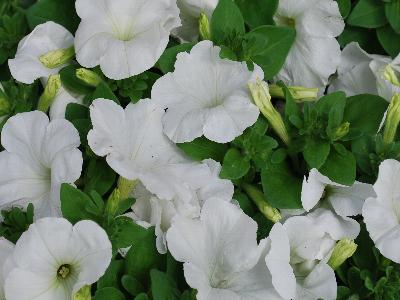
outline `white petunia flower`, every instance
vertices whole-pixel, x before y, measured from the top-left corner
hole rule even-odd
[[[292,27],[296,29],[296,38],[283,67],[276,77],[276,80],[283,80],[287,85],[302,86],[312,88],[316,87],[323,88],[327,85],[329,76],[335,72],[340,62],[340,47],[335,37],[341,34],[345,25],[338,8],[337,2],[332,0],[280,0],[278,8],[274,18],[277,25]]]
[[[366,93],[379,95],[390,102],[395,93],[400,93],[400,55],[393,60],[387,56],[369,54],[362,49],[357,42],[351,42],[343,49],[341,57],[341,62],[338,68],[338,77],[332,80],[328,92],[343,91],[349,96]]]
[[[316,300],[321,299],[328,300],[332,300],[336,299],[337,285],[334,271],[325,263],[329,258],[330,253],[334,246],[334,241],[328,238],[323,230],[312,222],[309,218],[302,216],[297,216],[288,219],[284,224],[276,223],[273,227],[268,238],[269,249],[265,259],[266,264],[272,275],[272,281],[273,285],[282,298],[286,299],[305,300]]]
[[[180,11],[180,15],[182,26],[177,28],[172,31],[172,34],[178,38],[183,42],[194,42],[198,40],[199,36],[199,18],[201,13],[204,13],[210,20],[214,10],[218,4],[218,0],[177,0],[177,4]]]
[[[51,21],[49,21],[36,27],[33,31],[19,42],[17,52],[15,58],[8,61],[11,74],[18,81],[28,84],[33,83],[36,79],[43,78],[47,81],[47,77],[53,74],[57,74],[66,64],[62,64],[52,68],[47,67],[40,61],[40,57],[53,51],[71,49],[74,44],[74,37],[70,32],[60,25]]]
[[[248,300],[281,299],[272,287],[270,274],[264,263],[266,244],[264,240],[257,244],[257,224],[233,204],[216,198],[208,199],[202,209],[200,219],[194,220],[178,215],[174,218],[171,228],[167,232],[168,248],[175,259],[184,263],[184,272],[187,283],[193,288],[198,290],[197,299],[202,300]]]
[[[167,200],[161,199],[147,191],[141,183],[135,187],[132,195],[136,200],[132,208],[133,213],[128,213],[128,216],[132,217],[137,223],[147,228],[154,225],[157,238],[156,243],[158,251],[162,254],[166,253],[167,247],[165,235],[171,224],[172,220],[177,213],[188,218],[195,218],[199,217],[201,208],[206,199],[213,197],[229,202],[231,201],[233,195],[234,189],[232,182],[228,180],[219,179],[219,175],[222,165],[210,159],[202,162],[209,167],[209,172],[204,180],[204,186],[194,189],[192,198],[186,199],[175,198],[171,200]]]
[[[375,194],[371,185],[362,183],[357,181],[351,186],[347,186],[336,183],[332,181],[327,177],[319,173],[317,169],[312,169],[309,174],[308,178],[304,178],[301,195],[302,206],[308,212],[314,209],[309,216],[315,219],[321,225],[325,227],[327,231],[333,234],[333,238],[338,240],[344,237],[343,234],[348,233],[347,237],[353,239],[358,235],[360,228],[358,222],[348,217],[361,214],[362,207],[365,200]],[[333,233],[336,229],[343,233]],[[338,225],[340,229],[347,229],[343,231],[338,229]],[[317,209],[322,206],[325,209]]]
[[[6,209],[12,206],[20,206],[25,208],[30,203],[34,204],[35,211],[35,218],[50,216],[60,216],[60,187],[62,183],[72,183],[80,177],[83,162],[81,151],[77,147],[81,144],[78,132],[71,123],[63,119],[50,121],[44,113],[37,111],[18,114],[8,119],[3,128],[1,135],[1,143],[5,150],[0,153],[0,167],[2,171],[0,175],[0,209]]]
[[[171,30],[180,25],[179,10],[175,0],[138,0],[134,1],[128,0],[76,0],[76,12],[82,20],[77,30],[75,40],[76,56],[79,63],[83,66],[91,68],[99,65],[105,75],[109,78],[119,80],[139,74],[153,67],[167,46]]]
[[[78,96],[71,92],[67,89],[65,87],[61,86],[51,105],[49,112],[50,120],[59,119],[65,119],[65,114],[68,104],[73,103],[82,104],[83,102],[83,96]]]
[[[4,290],[4,283],[5,279],[3,273],[4,275],[4,273],[3,269],[6,262],[11,255],[13,251],[14,247],[14,245],[3,237],[0,237],[0,300],[7,300],[5,299]]]
[[[382,255],[397,263],[400,263],[400,254],[398,250],[400,246],[400,186],[397,181],[400,175],[400,162],[390,159],[382,162],[379,168],[379,175],[374,187],[377,196],[369,198],[365,201],[362,212],[366,226],[371,238]]]
[[[99,156],[105,156],[110,167],[121,176],[129,180],[138,180],[152,193],[161,199],[170,200],[177,197],[181,199],[192,199],[193,191],[206,185],[210,170],[207,165],[193,162],[187,159],[180,150],[163,134],[161,120],[164,110],[156,105],[152,100],[144,99],[135,104],[130,104],[124,109],[111,100],[97,99],[91,105],[90,112],[93,128],[88,135],[88,142],[92,150]]]
[[[253,104],[247,83],[258,78],[263,79],[263,72],[256,64],[253,72],[248,70],[246,63],[236,62],[219,58],[220,48],[208,41],[202,41],[194,46],[190,53],[183,52],[178,54],[174,72],[165,75],[156,81],[152,89],[152,99],[166,110],[163,120],[164,132],[173,142],[188,142],[203,135],[210,140],[221,143],[230,142],[236,137],[242,134],[244,130],[255,123],[259,114],[257,106]]]
[[[13,253],[8,262],[5,283],[5,293],[7,300],[21,300],[44,299],[71,300],[74,293],[83,287],[95,283],[105,272],[111,261],[112,253],[111,244],[105,231],[94,222],[86,220],[78,222],[74,226],[65,219],[59,218],[43,218],[31,225],[28,230],[24,232],[16,244]]]

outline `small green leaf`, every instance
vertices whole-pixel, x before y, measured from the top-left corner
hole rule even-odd
[[[89,163],[87,167],[84,172],[84,192],[88,193],[93,190],[97,191],[100,195],[104,195],[110,189],[114,182],[116,177],[116,173],[112,170],[104,160],[92,159]]]
[[[349,151],[341,144],[334,144],[325,163],[319,170],[323,175],[327,176],[331,180],[337,183],[350,186],[354,183],[356,176],[356,161],[354,155]]]
[[[298,178],[291,172],[289,167],[284,163],[278,164],[270,164],[262,170],[261,177],[264,194],[267,200],[273,207],[283,209],[294,209],[301,208],[301,197],[302,179]]]
[[[395,58],[400,52],[400,34],[396,33],[390,25],[385,26],[377,29],[377,36],[380,43],[385,50],[391,57]]]
[[[119,260],[113,259],[107,269],[105,273],[99,280],[97,283],[97,289],[101,289],[107,287],[112,287],[119,288],[120,286],[119,282],[122,275],[123,267],[123,260]]]
[[[222,162],[223,158],[225,154],[228,149],[228,145],[224,144],[217,143],[209,140],[204,137],[201,137],[196,139],[191,142],[177,144],[178,147],[187,155],[191,158],[195,160],[199,160],[199,161],[210,158],[214,159],[214,160]]]
[[[263,25],[274,25],[273,17],[277,9],[279,0],[235,0],[236,3],[240,9],[244,17],[246,23],[252,28],[254,28]]]
[[[100,98],[108,99],[113,101],[117,103],[117,104],[121,104],[120,103],[117,97],[110,88],[107,83],[103,82],[101,82],[96,88],[90,98],[92,100],[94,100]]]
[[[242,155],[238,149],[234,148],[229,149],[224,158],[220,175],[221,178],[228,179],[238,179],[246,175],[250,168],[250,162],[244,157]]]
[[[97,290],[93,299],[94,300],[126,300],[126,299],[123,293],[117,289],[112,287],[107,287]]]
[[[376,0],[359,0],[353,9],[351,13],[347,19],[347,23],[350,25],[355,26],[366,28],[377,28],[382,26],[387,23],[384,7],[384,3],[380,1]]]
[[[218,4],[213,13],[211,20],[211,33],[213,41],[217,44],[223,44],[227,37],[239,36],[245,34],[245,29],[244,20],[240,10],[235,3],[231,0],[219,0]]]
[[[294,28],[265,25],[266,26],[261,26],[251,31],[245,35],[246,42],[244,48],[245,55],[246,60],[251,60],[257,64],[263,69],[265,78],[270,79],[278,73],[282,67],[291,48],[294,42],[296,34]]]
[[[166,49],[159,59],[157,63],[157,65],[161,71],[165,74],[174,70],[174,66],[177,58],[177,55],[182,52],[187,52],[191,50],[194,45],[193,43],[184,43]]]
[[[164,273],[158,270],[154,269],[150,271],[151,283],[151,289],[154,300],[178,300],[180,297],[180,293],[177,287],[176,283],[171,277]]]
[[[138,295],[133,299],[136,300],[149,300],[149,299],[146,293],[142,293]]]
[[[385,3],[385,12],[387,19],[392,27],[396,33],[400,34],[400,0],[392,0],[391,2],[387,3]]]
[[[130,275],[123,275],[121,279],[122,286],[124,287],[126,291],[128,291],[130,295],[135,296],[143,292],[145,292],[145,289],[141,283],[134,277]]]
[[[311,139],[307,139],[305,147],[303,153],[304,157],[310,168],[315,168],[319,169],[325,162],[330,152],[330,143],[329,141],[319,140],[318,141],[314,139],[310,138]]]

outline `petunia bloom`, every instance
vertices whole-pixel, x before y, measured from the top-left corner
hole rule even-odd
[[[200,219],[194,220],[178,215],[173,220],[171,228],[167,231],[167,239],[168,247],[173,257],[180,262],[184,262],[184,273],[187,283],[198,291],[197,300],[228,300],[281,299],[272,286],[270,274],[264,262],[266,247],[265,239],[257,244],[257,223],[246,215],[234,204],[215,198],[208,199],[202,209]]]
[[[338,8],[337,2],[332,0],[280,0],[278,8],[274,18],[276,24],[282,26],[288,26],[296,29],[296,38],[283,67],[276,77],[276,80],[283,80],[287,85],[302,86],[312,88],[323,88],[327,85],[329,76],[335,72],[340,62],[340,47],[335,37],[341,34],[345,25]]]
[[[138,0],[134,1],[128,0],[77,0],[76,5],[76,12],[82,20],[77,30],[75,40],[76,56],[77,60],[82,66],[91,68],[99,65],[104,74],[109,78],[117,80],[127,78],[141,73],[153,67],[167,46],[171,30],[180,26],[179,11],[175,0]]]
[[[57,50],[72,52],[71,56],[73,57],[73,50],[67,50],[69,49],[73,49],[74,41],[74,37],[70,32],[60,25],[51,21],[49,21],[35,27],[33,31],[19,42],[17,52],[15,58],[8,61],[11,74],[17,81],[28,84],[33,83],[36,79],[43,78],[45,82],[51,74],[56,74],[67,64],[62,64],[52,67],[47,67],[40,59],[42,56]]]
[[[400,263],[400,254],[398,250],[400,246],[400,229],[399,225],[400,215],[400,187],[398,183],[398,179],[400,175],[400,162],[392,159],[389,159],[382,162],[379,168],[379,173],[377,181],[374,185],[374,189],[376,193],[376,197],[369,198],[365,201],[362,212],[366,226],[371,238],[382,255],[397,263]]]
[[[88,143],[94,153],[100,156],[106,156],[106,160],[110,167],[121,176],[129,180],[139,180],[146,188],[151,193],[162,199],[170,200],[176,197],[183,199],[191,199],[193,191],[205,185],[210,171],[207,165],[191,161],[163,134],[161,120],[164,110],[156,105],[153,100],[144,99],[135,104],[131,103],[124,109],[111,100],[101,99],[95,99],[90,108],[90,112],[93,128],[88,135]]]
[[[80,176],[83,162],[81,153],[78,148],[80,141],[78,132],[70,122],[64,119],[50,121],[44,113],[37,111],[18,114],[8,119],[3,128],[1,135],[1,143],[5,150],[0,153],[0,167],[2,171],[0,177],[0,209],[6,209],[16,205],[24,208],[31,202],[35,207],[35,218],[50,216],[60,216],[60,187],[62,183],[74,183]]]
[[[219,55],[221,49],[208,41],[202,41],[194,46],[190,53],[183,52],[178,54],[174,72],[165,75],[156,81],[152,90],[152,99],[159,105],[166,110],[163,120],[164,133],[174,142],[182,143],[191,141],[203,135],[210,140],[221,143],[226,143],[231,141],[236,137],[242,134],[244,130],[255,123],[259,115],[259,110],[252,100],[248,87],[248,82],[258,78],[263,79],[263,71],[255,65],[254,71],[249,71],[245,62],[236,62],[226,59],[221,59]]]
[[[269,249],[265,259],[266,264],[272,276],[272,284],[283,299],[306,300],[316,300],[321,299],[328,300],[332,300],[336,299],[337,285],[334,271],[328,266],[326,262],[334,245],[331,239],[327,238],[326,234],[320,227],[315,225],[311,220],[303,216],[297,216],[288,219],[284,224],[276,223],[271,230],[268,240]]]
[[[203,174],[208,176],[202,179],[204,185],[193,189],[192,197],[187,199],[176,197],[171,200],[161,199],[147,191],[142,184],[137,185],[132,194],[136,201],[132,207],[132,213],[128,213],[137,223],[145,227],[155,225],[155,233],[157,237],[156,244],[158,251],[162,254],[167,252],[166,233],[171,225],[172,219],[178,214],[182,215],[189,218],[199,218],[201,208],[207,198],[216,197],[225,201],[230,202],[232,198],[234,190],[232,182],[228,180],[220,179],[219,174],[222,166],[217,162],[209,159],[202,162],[210,169],[208,173]]]
[[[111,244],[105,231],[94,222],[86,220],[78,222],[74,226],[65,219],[61,218],[43,218],[31,225],[28,230],[24,232],[16,244],[11,257],[7,261],[5,283],[5,294],[7,300],[53,299],[62,300],[71,300],[73,295],[83,287],[95,283],[105,272],[111,262],[112,252]]]
[[[331,84],[328,91],[332,92],[340,90],[345,92],[349,96],[365,93],[379,95],[389,101],[391,101],[392,97],[395,93],[400,93],[400,55],[393,60],[389,57],[380,55],[369,54],[362,49],[357,42],[351,42],[342,50],[341,61],[338,70],[338,77],[332,80]]]
[[[67,106],[71,103],[82,104],[83,102],[83,96],[77,95],[73,93],[63,86],[61,86],[54,99],[49,111],[50,120],[59,119],[64,119]]]
[[[5,300],[4,289],[3,290],[5,278],[4,277],[4,266],[6,262],[11,255],[14,248],[14,245],[3,237],[0,237],[0,300]]]
[[[172,34],[178,38],[183,42],[194,42],[198,40],[199,36],[199,18],[201,13],[203,13],[210,19],[214,10],[218,4],[218,0],[177,0],[177,4],[180,11],[180,16],[182,24],[181,26],[173,30]]]

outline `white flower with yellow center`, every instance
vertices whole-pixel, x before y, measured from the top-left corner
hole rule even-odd
[[[43,218],[31,225],[28,230],[24,232],[16,244],[12,254],[7,261],[5,277],[5,294],[7,300],[21,300],[44,299],[71,300],[73,295],[83,287],[95,283],[105,272],[111,262],[112,252],[111,244],[105,231],[94,222],[85,220],[78,222],[74,226],[65,219],[61,218]]]
[[[174,142],[182,143],[191,141],[203,135],[210,140],[221,143],[226,143],[231,141],[236,137],[242,134],[244,130],[255,123],[259,115],[259,110],[252,100],[248,86],[248,82],[265,77],[262,71],[256,64],[253,72],[249,71],[246,63],[233,61],[219,58],[220,48],[214,45],[209,41],[202,41],[194,46],[190,53],[179,53],[175,65],[175,71],[167,74],[157,80],[152,89],[152,99],[166,111],[163,120],[164,133]]]
[[[26,207],[29,203],[33,203],[35,210],[35,218],[61,215],[60,202],[60,187],[62,183],[74,183],[80,176],[83,162],[82,154],[78,148],[80,144],[79,133],[71,123],[64,119],[50,121],[44,113],[37,111],[18,114],[8,119],[2,130],[1,137],[1,143],[5,150],[0,153],[0,197],[0,209],[7,209],[13,206]]]
[[[117,80],[127,78],[141,73],[153,67],[167,46],[171,30],[177,27],[181,24],[179,17],[179,11],[175,0],[86,0],[77,0],[76,5],[76,12],[82,20],[77,30],[75,40],[76,56],[78,61],[82,66],[91,68],[99,65],[105,75],[110,78]]]
[[[276,80],[283,80],[287,85],[296,86],[302,86],[312,88],[321,88],[327,85],[329,76],[335,72],[340,62],[340,47],[335,37],[341,34],[344,28],[344,22],[340,14],[337,2],[332,0],[280,0],[279,5],[274,20],[277,25],[293,27],[296,31],[296,38],[283,67],[276,77]]]

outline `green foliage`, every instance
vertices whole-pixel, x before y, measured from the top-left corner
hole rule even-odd
[[[238,179],[246,175],[250,168],[250,164],[249,160],[241,155],[240,151],[235,148],[231,148],[226,153],[224,158],[220,175],[221,178],[230,179]]]
[[[204,137],[201,137],[196,139],[191,142],[177,144],[178,146],[186,155],[195,160],[199,160],[199,161],[210,158],[220,162],[221,163],[228,148],[227,144],[220,144],[209,140]]]
[[[385,10],[384,3],[380,1],[372,0],[359,0],[348,17],[346,22],[350,25],[366,28],[377,28],[382,26],[386,24],[387,22],[385,15]]]
[[[275,13],[278,6],[279,0],[255,0],[251,1],[243,0],[235,0],[236,3],[240,9],[243,15],[245,22],[252,28],[254,28],[263,25],[274,25],[273,16]]]
[[[184,44],[179,44],[166,49],[159,59],[157,63],[157,65],[161,71],[165,74],[174,70],[174,65],[176,61],[177,55],[182,52],[189,52],[194,45],[194,43],[182,43]]]
[[[29,225],[33,223],[34,208],[32,204],[29,204],[25,212],[22,209],[15,207],[7,211],[1,211],[1,214],[4,219],[0,224],[0,236],[2,236],[14,243],[18,240],[22,233],[28,229]]]

